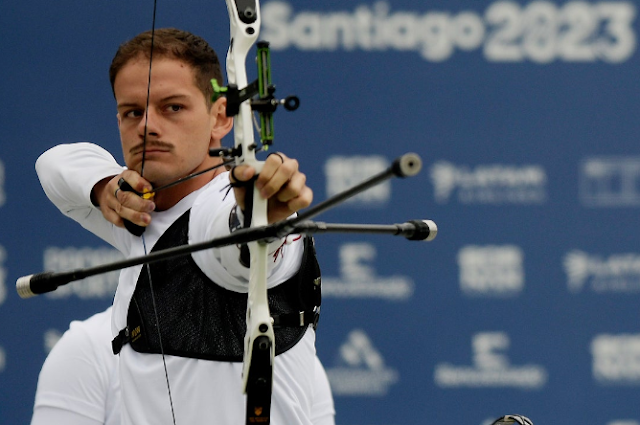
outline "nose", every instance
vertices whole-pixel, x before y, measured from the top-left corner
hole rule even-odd
[[[151,111],[147,110],[145,112],[138,124],[138,132],[141,138],[143,138],[146,132],[147,136],[159,137],[159,123],[158,118],[151,108]]]

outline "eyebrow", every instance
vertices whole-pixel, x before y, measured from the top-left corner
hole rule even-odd
[[[188,95],[182,94],[178,94],[174,95],[170,95],[160,99],[160,103],[165,103],[178,100],[182,100],[188,98]],[[139,107],[140,105],[139,103],[133,102],[126,102],[117,105],[117,109],[135,107]],[[145,102],[145,107],[146,105],[146,100]]]

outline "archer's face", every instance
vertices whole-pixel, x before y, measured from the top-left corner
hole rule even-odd
[[[127,63],[116,76],[114,88],[118,112],[118,122],[125,163],[129,169],[141,172],[145,121],[147,120],[147,139],[143,177],[156,186],[164,185],[193,172],[206,168],[213,161],[208,155],[208,149],[219,144],[215,130],[217,104],[209,108],[202,93],[195,84],[193,71],[190,66],[179,60],[162,57],[153,59],[148,111],[146,111],[149,74],[149,60],[142,56]]]

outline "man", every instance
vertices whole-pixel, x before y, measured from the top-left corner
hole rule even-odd
[[[210,148],[220,147],[222,138],[232,129],[232,119],[225,114],[226,98],[211,101],[210,79],[222,80],[217,56],[203,39],[177,29],[156,30],[151,61],[151,33],[143,33],[121,46],[112,63],[110,75],[118,112],[117,116],[126,168],[120,167],[109,153],[93,144],[83,143],[58,146],[41,155],[35,166],[47,197],[65,214],[130,257],[145,255],[146,247],[158,249],[203,241],[229,234],[237,216],[242,216],[245,188],[236,183],[254,178],[255,169],[240,165],[228,173],[219,168],[155,194],[151,200],[120,189],[119,182],[126,181],[135,191],[146,192],[221,162],[207,154]],[[237,246],[199,252],[184,258],[122,270],[113,306],[112,330],[120,356],[123,424],[172,424],[199,424],[205,423],[236,424],[244,421],[245,399],[242,393],[241,364],[248,271],[241,261]],[[274,424],[311,424],[316,359],[314,327],[306,323],[276,330],[276,353],[271,419]],[[272,313],[285,315],[314,308],[309,285],[317,272],[312,244],[305,239],[290,237],[270,244],[272,258],[268,281]],[[312,194],[296,161],[281,154],[268,156],[254,186],[268,202],[268,222],[284,219],[312,202]],[[143,239],[132,235],[123,228],[124,219],[146,228]],[[150,60],[152,64],[151,83],[148,87]],[[231,183],[235,197],[226,194]]]

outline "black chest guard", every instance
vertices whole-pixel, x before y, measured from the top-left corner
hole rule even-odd
[[[213,282],[198,268],[191,256],[187,255],[150,264],[150,270],[164,354],[210,360],[240,362],[243,354],[246,323],[247,294],[226,290]],[[304,251],[301,268],[292,278],[268,291],[269,308],[274,321],[276,356],[292,347],[302,338],[309,324],[316,326],[320,304],[320,270],[317,262],[312,238],[304,237]],[[127,325],[113,341],[113,349],[116,355],[124,344],[129,343],[136,352],[161,354],[159,335],[157,330],[148,274],[144,268],[139,277],[128,311]],[[189,210],[163,234],[151,252],[184,244],[188,241]]]

